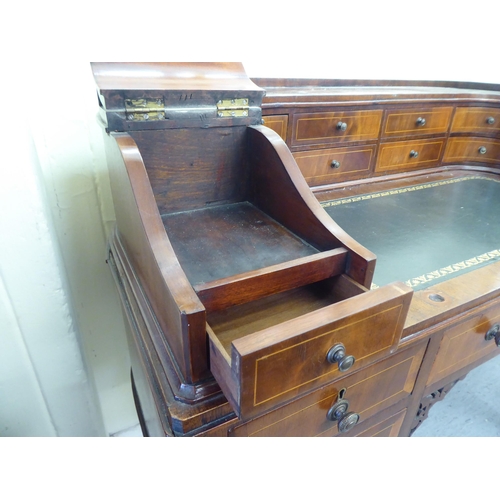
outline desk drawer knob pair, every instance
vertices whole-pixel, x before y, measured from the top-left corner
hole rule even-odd
[[[336,126],[336,129],[340,131],[346,131],[347,127],[347,123],[340,121],[339,121]]]
[[[338,429],[340,433],[345,433],[352,429],[358,422],[360,418],[359,414],[352,412],[348,412],[349,406],[349,401],[343,398],[347,389],[343,389],[339,392],[337,401],[330,409],[327,414],[328,420],[338,422]]]

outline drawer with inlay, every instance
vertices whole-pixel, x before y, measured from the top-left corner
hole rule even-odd
[[[303,151],[294,153],[294,157],[303,175],[310,186],[314,186],[323,185],[344,180],[355,179],[368,176],[370,174],[375,155],[376,146],[372,145],[349,148],[339,148],[323,150]]]
[[[244,419],[260,414],[316,388],[367,366],[395,351],[398,344],[413,292],[410,288],[398,283],[367,291],[345,276],[334,280],[292,290],[221,311],[211,313],[207,315],[211,370],[237,415]]]
[[[263,123],[266,127],[270,128],[276,132],[285,142],[287,138],[288,122],[288,115],[270,115],[268,116],[263,116]]]
[[[496,108],[478,107],[460,107],[456,109],[451,128],[451,133],[463,133],[500,135],[500,109]]]
[[[398,436],[406,414],[406,408],[389,417],[384,419],[373,417],[373,426],[371,420],[367,422],[367,429],[353,434],[357,437],[396,437]],[[349,437],[351,433],[346,434],[341,434],[341,436]]]
[[[453,109],[452,107],[437,107],[433,108],[424,108],[416,110],[405,109],[403,110],[392,110],[388,111],[384,126],[382,132],[382,137],[413,136],[431,134],[445,134],[448,130]]]
[[[426,343],[422,343],[395,354],[367,368],[312,392],[297,400],[230,430],[229,435],[265,437],[277,436],[290,437],[332,436],[341,435],[357,435],[356,427],[383,410],[401,401],[412,393],[419,368],[425,351]],[[371,430],[373,435],[392,424],[388,422],[386,426]],[[364,432],[370,432],[366,428]]]
[[[447,145],[443,159],[443,163],[462,163],[466,162],[491,163],[500,163],[500,141],[491,139],[479,138],[471,138],[453,137],[448,139]]]
[[[301,113],[293,115],[291,145],[294,146],[300,146],[304,145],[338,143],[353,141],[363,141],[376,140],[379,135],[383,112],[382,110],[358,110],[354,111],[339,111],[324,113]]]
[[[426,139],[428,140],[387,142],[380,145],[378,157],[375,169],[376,172],[387,172],[401,170],[401,171],[419,168],[428,168],[438,166],[444,146],[444,139]]]
[[[446,328],[428,380],[427,387],[444,379],[448,376],[486,356],[496,353],[500,354],[500,302],[496,301],[487,306],[475,309],[464,315],[451,326]]]

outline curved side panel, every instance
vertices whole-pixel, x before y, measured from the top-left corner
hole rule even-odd
[[[106,150],[119,236],[132,265],[150,302],[169,348],[172,352],[178,365],[180,378],[190,385],[211,377],[207,362],[205,320],[205,310],[180,266],[169,240],[160,217],[141,155],[134,140],[126,133],[112,134],[110,139],[106,140]]]
[[[249,155],[251,159],[252,195],[254,203],[260,208],[309,243],[323,251],[342,246],[346,247],[349,251],[347,274],[369,289],[373,276],[376,257],[339,227],[324,210],[310,189],[286,144],[276,132],[264,126],[253,126],[248,128],[249,140]]]

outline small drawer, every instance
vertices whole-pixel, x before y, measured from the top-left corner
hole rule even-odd
[[[455,137],[448,139],[447,145],[443,159],[443,163],[462,163],[466,162],[481,163],[500,163],[500,141],[496,141],[491,139],[469,138],[463,138]]]
[[[396,110],[388,112],[384,128],[382,133],[382,137],[393,137],[407,135],[413,136],[431,134],[445,134],[448,130],[453,109],[452,107],[441,107],[437,108],[430,108],[415,110]]]
[[[287,137],[288,121],[288,115],[270,115],[268,116],[263,116],[263,121],[265,126],[273,130],[285,141]]]
[[[310,186],[315,186],[333,183],[342,180],[356,179],[362,177],[369,176],[375,153],[376,146],[371,145],[357,148],[340,148],[315,151],[299,152],[294,154],[295,159],[306,180]]]
[[[496,135],[500,134],[500,109],[495,108],[473,107],[460,107],[456,109],[451,128],[451,133],[491,134]]]
[[[351,141],[361,141],[374,140],[378,138],[380,130],[383,112],[382,110],[343,111],[326,113],[307,113],[294,115],[292,126],[292,136],[291,140],[292,146],[319,144],[339,143]]]
[[[428,168],[438,166],[444,145],[444,140],[422,140],[418,141],[390,142],[381,144],[375,170],[376,172],[400,170],[406,170],[420,168]]]
[[[494,334],[500,330],[500,301],[488,306],[477,309],[467,314],[460,320],[450,327],[447,327],[434,362],[427,384],[429,386],[439,381],[482,358],[495,352],[500,353],[500,348],[496,344]]]
[[[239,417],[245,419],[255,416],[342,376],[360,369],[393,352],[397,348],[413,291],[399,282],[367,292],[345,275],[335,278],[208,315],[209,348],[212,373]],[[335,351],[339,360],[333,360]]]
[[[340,435],[353,436],[358,435],[357,426],[363,424],[371,417],[397,403],[412,393],[426,346],[426,342],[397,353],[355,374],[321,388],[277,409],[230,430],[229,434],[235,436],[276,437],[308,437],[319,436],[323,437]],[[347,413],[354,413],[360,416],[356,424],[349,429],[342,420],[331,420],[331,408],[340,401],[339,396],[348,401]],[[386,426],[372,428],[371,435],[381,432],[391,423],[387,422]],[[366,429],[360,432],[370,432]]]

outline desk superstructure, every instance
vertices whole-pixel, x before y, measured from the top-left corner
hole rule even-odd
[[[408,436],[428,414],[429,407],[472,369],[500,352],[500,265],[494,252],[500,249],[500,233],[493,248],[467,258],[467,264],[447,275],[443,270],[461,264],[449,261],[435,281],[432,266],[422,273],[419,287],[402,275],[381,283],[373,282],[376,266],[391,253],[378,255],[350,233],[358,226],[355,219],[338,224],[330,208],[362,199],[392,198],[400,201],[380,214],[404,210],[404,199],[393,193],[425,190],[431,200],[434,186],[461,184],[461,179],[498,182],[500,155],[500,90],[496,86],[431,82],[365,82],[294,80],[249,80],[240,64],[93,63],[107,135],[105,139],[117,224],[109,245],[109,262],[121,297],[131,352],[134,396],[145,435],[198,436]],[[385,233],[378,240],[390,247],[391,233]]]

